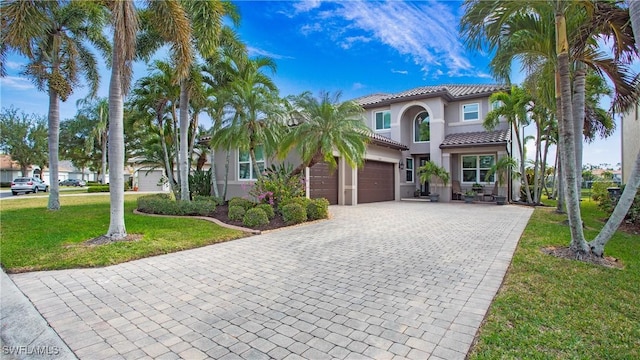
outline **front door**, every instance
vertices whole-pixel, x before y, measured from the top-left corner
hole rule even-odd
[[[421,196],[428,196],[429,194],[429,183],[426,181],[420,184],[420,192]],[[419,166],[423,166],[426,162],[430,160],[430,159],[429,155],[418,158],[420,159],[419,160]]]

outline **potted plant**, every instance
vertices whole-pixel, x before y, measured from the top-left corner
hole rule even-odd
[[[446,186],[450,178],[449,173],[443,167],[438,165],[432,161],[428,161],[417,169],[420,175],[420,182],[432,182],[435,187],[436,182],[430,180],[433,178],[441,181],[444,187]],[[431,202],[437,202],[439,198],[439,194],[435,192],[430,192],[429,196]]]
[[[416,198],[420,197],[421,193],[420,189],[415,189],[414,192],[414,197]]]
[[[476,193],[482,192],[483,190],[483,186],[477,182],[472,185],[472,190]]]
[[[498,195],[495,196],[495,199],[498,205],[504,205],[506,202],[506,195],[501,187],[506,184],[507,178],[508,173],[513,170],[517,168],[517,162],[512,157],[508,156],[503,156],[489,169],[485,177],[485,181],[490,182],[491,178],[495,173],[496,177],[495,181],[498,185]]]
[[[464,193],[464,197],[465,203],[472,203],[476,196],[476,192],[471,189],[469,189]]]

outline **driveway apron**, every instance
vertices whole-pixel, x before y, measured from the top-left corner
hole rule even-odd
[[[206,247],[134,261],[104,268],[51,271],[18,274],[9,276],[75,354],[82,359],[152,358],[157,359],[326,359],[464,359],[485,314],[502,281],[520,236],[532,212],[529,208],[510,206],[401,202],[385,202],[348,207],[331,206],[331,219]]]

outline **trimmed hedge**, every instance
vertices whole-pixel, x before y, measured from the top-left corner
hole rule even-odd
[[[87,190],[88,193],[105,192],[109,192],[110,190],[110,189],[109,185],[97,185],[95,186],[89,186]]]
[[[278,208],[280,213],[283,213],[283,209],[285,206],[293,203],[298,204],[304,208],[302,209],[306,209],[311,200],[305,197],[296,197],[288,199],[287,199],[283,201],[278,204]]]
[[[270,204],[265,204],[259,204],[255,207],[264,211],[270,221],[271,220],[275,217],[275,212],[273,208]]]
[[[269,223],[269,219],[267,215],[263,209],[255,207],[257,208],[248,209],[243,217],[243,225],[250,227],[255,227],[265,225]]]
[[[245,208],[241,206],[238,205],[228,206],[228,218],[231,220],[238,221],[242,221],[246,212]]]
[[[310,201],[306,208],[307,216],[309,220],[313,220],[324,219],[328,218],[328,211],[329,201],[324,198],[318,198]]]
[[[307,216],[305,208],[301,205],[297,203],[293,202],[286,205],[282,207],[282,214],[284,222],[288,225],[298,224],[307,221]]]
[[[217,206],[215,202],[210,200],[197,200],[189,202],[181,201],[177,201],[171,198],[170,194],[153,194],[144,196],[138,198],[137,203],[137,209],[142,212],[155,214],[170,215],[189,215],[206,216],[213,215]]]

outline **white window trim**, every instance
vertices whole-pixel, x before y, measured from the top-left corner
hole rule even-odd
[[[426,110],[422,110],[424,111],[421,111],[414,117],[412,125],[413,131],[413,143],[429,143],[430,141],[431,140],[423,141],[416,141],[416,121],[419,115],[423,113],[424,112],[425,114],[426,112],[429,117],[429,127],[431,124],[431,118],[430,113]]]
[[[479,122],[481,119],[481,104],[478,102],[475,102],[471,103],[467,103],[461,104],[461,122],[466,123],[470,123]],[[465,106],[467,106],[468,105],[477,105],[478,111],[477,110],[478,115],[478,119],[469,120],[465,120]]]
[[[496,154],[488,153],[484,154],[460,154],[460,180],[461,184],[467,185],[471,185],[475,183],[494,184],[495,180],[495,174],[494,177],[494,182],[487,182],[482,179],[478,179],[480,175],[479,174],[480,170],[489,168],[479,168],[479,157],[484,156],[493,156],[494,162],[498,160]],[[476,165],[475,169],[476,173],[476,181],[471,182],[467,181],[464,181],[464,164],[463,157],[476,157]]]
[[[406,178],[406,172],[405,175],[405,182],[408,183],[414,183],[415,181],[415,172],[414,170],[415,166],[415,162],[413,158],[409,157],[408,157],[406,158],[405,159],[405,170],[407,173],[410,172],[412,173],[412,181],[407,181]],[[412,168],[409,168],[408,165],[407,160],[411,160]]]
[[[373,128],[374,128],[376,132],[389,131],[391,128],[392,124],[391,111],[389,110],[381,110],[379,111],[374,111],[373,118]],[[378,113],[383,113],[383,128],[379,129],[377,127],[377,121],[376,117]],[[385,111],[389,113],[390,122],[389,124],[389,128],[384,128],[384,115]]]
[[[237,179],[242,182],[257,181],[257,177],[255,178],[253,177],[254,173],[253,165],[251,159],[251,155],[249,154],[248,153],[249,159],[248,161],[243,161],[242,164],[243,164],[248,162],[249,166],[249,173],[250,177],[246,179],[240,177],[240,156],[241,150],[237,149],[236,159],[237,169]],[[263,160],[257,160],[258,166],[261,162],[264,163],[264,167],[266,170],[266,161],[264,158]],[[263,157],[264,155],[264,150],[263,152]]]

